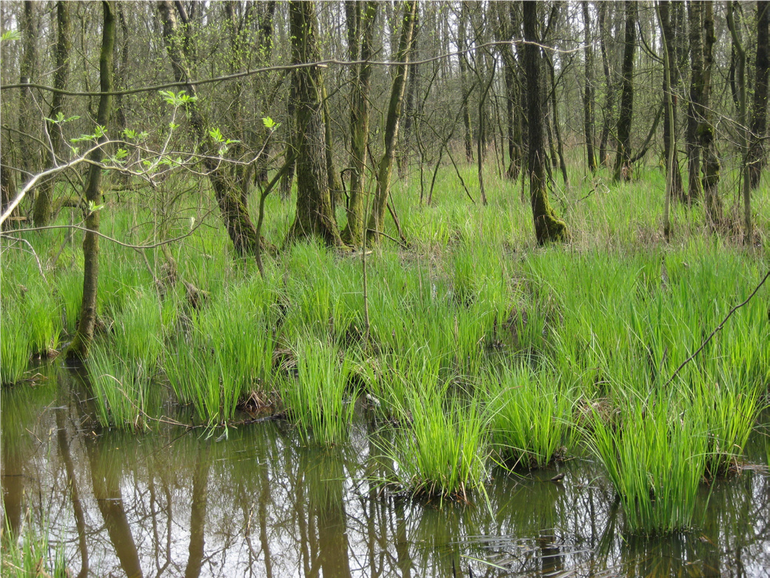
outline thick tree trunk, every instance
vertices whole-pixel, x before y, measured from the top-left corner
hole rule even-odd
[[[766,161],[764,146],[764,141],[767,130],[768,74],[770,67],[770,61],[769,46],[770,2],[763,0],[757,2],[757,25],[755,79],[755,87],[752,111],[751,130],[751,141],[749,153],[749,165],[750,183],[752,190],[759,185],[760,177]]]
[[[377,184],[374,202],[370,215],[368,225],[368,235],[373,242],[377,242],[384,225],[384,217],[390,192],[391,178],[402,105],[405,89],[409,55],[412,41],[417,5],[416,1],[412,0],[404,3],[404,9],[401,32],[397,57],[397,61],[404,64],[397,65],[393,79],[386,123],[384,140],[385,152],[377,167]]]
[[[88,215],[85,222],[86,231],[83,243],[84,266],[82,302],[79,321],[76,334],[67,351],[67,358],[86,358],[93,338],[96,323],[99,262],[99,233],[100,210],[91,210]],[[103,29],[100,59],[100,91],[104,94],[100,95],[97,119],[97,125],[108,127],[112,111],[112,97],[106,93],[113,91],[113,51],[115,36],[115,7],[113,2],[103,1]],[[85,194],[86,200],[92,208],[101,203],[101,183],[102,169],[96,164],[90,164]],[[88,158],[95,163],[100,163],[104,155],[101,147],[94,150]],[[107,142],[107,136],[100,137],[100,142]]]
[[[632,176],[631,153],[631,129],[633,114],[633,90],[634,56],[636,45],[637,2],[633,0],[625,0],[625,29],[624,54],[622,72],[622,88],[620,108],[617,126],[618,146],[614,169],[614,180],[630,180]]]
[[[551,241],[565,240],[567,236],[566,226],[564,222],[556,218],[548,200],[544,160],[544,148],[542,106],[540,98],[528,98],[529,134],[529,156],[530,196],[537,242],[541,245]],[[534,95],[540,95],[540,48],[535,44],[540,42],[537,33],[537,2],[523,2],[524,39],[526,43],[524,49],[524,61],[528,93]]]
[[[584,26],[584,49],[585,65],[584,82],[585,86],[583,94],[584,122],[584,132],[586,144],[587,165],[590,171],[594,173],[597,167],[594,149],[594,105],[593,66],[594,68],[592,41],[590,31],[590,22],[589,9],[587,0],[581,1]]]
[[[306,237],[318,237],[331,246],[338,246],[342,244],[332,206],[326,158],[326,143],[323,113],[323,87],[320,67],[305,67],[294,70],[293,79],[296,96],[295,122],[297,155],[296,165],[297,183],[297,198],[295,219],[288,234],[288,241]],[[316,38],[316,4],[310,1],[293,1],[289,3],[290,29],[292,44],[292,64],[299,64],[321,60]]]
[[[56,67],[54,74],[54,89],[63,90],[66,86],[69,70],[69,58],[71,46],[70,35],[70,2],[59,0],[56,5],[57,13],[57,43],[55,51]],[[47,122],[47,129],[50,140],[47,152],[46,168],[53,168],[62,152],[64,143],[61,125],[53,122],[59,113],[63,113],[63,95],[59,92],[53,92],[52,102]],[[34,204],[33,218],[36,226],[45,226],[50,222],[53,211],[53,188],[55,179],[51,178],[43,182],[39,188]]]
[[[350,117],[351,131],[351,168],[349,201],[347,208],[347,224],[342,233],[343,242],[356,246],[362,244],[365,213],[365,192],[364,188],[369,130],[370,112],[369,95],[371,83],[371,65],[363,64],[353,69]],[[374,1],[363,3],[348,1],[346,7],[348,18],[348,35],[349,55],[351,60],[367,60],[371,59],[374,24],[379,3]]]
[[[191,127],[201,147],[204,157],[203,162],[215,195],[225,227],[237,253],[244,255],[254,255],[259,249],[259,241],[255,227],[243,202],[240,189],[228,178],[218,156],[218,145],[211,140],[207,122],[200,110],[198,102],[194,101],[186,105]],[[166,0],[158,3],[158,10],[164,29],[164,37],[176,81],[183,83],[187,94],[194,97],[198,94],[195,85],[191,83],[188,63],[179,41],[181,37],[179,27],[171,0]]]

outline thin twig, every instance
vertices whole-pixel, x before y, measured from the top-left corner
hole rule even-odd
[[[668,386],[678,374],[682,368],[698,355],[714,336],[717,332],[721,330],[733,313],[748,303],[763,285],[770,276],[770,270],[769,270],[745,301],[733,307],[722,321],[711,333],[698,349],[680,365],[664,385],[664,387]]]

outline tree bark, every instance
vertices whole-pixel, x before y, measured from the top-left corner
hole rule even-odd
[[[737,61],[736,71],[737,81],[737,96],[738,120],[740,135],[740,145],[742,156],[743,197],[744,209],[744,243],[750,243],[753,235],[752,231],[751,210],[751,173],[749,161],[750,149],[750,136],[747,124],[746,71],[746,52],[743,46],[740,24],[736,20],[738,4],[736,0],[729,0],[727,4],[727,22],[732,38],[732,49]]]
[[[633,114],[633,89],[634,57],[636,45],[637,2],[633,0],[625,0],[625,27],[624,54],[622,72],[622,88],[620,108],[617,126],[618,146],[614,169],[614,181],[622,180],[628,181],[632,178],[631,151],[631,129]]]
[[[93,338],[97,312],[98,277],[99,267],[99,237],[100,211],[94,208],[102,200],[101,183],[102,169],[98,165],[104,157],[104,150],[99,146],[88,156],[94,164],[90,164],[85,197],[91,208],[85,222],[86,231],[83,243],[84,266],[82,302],[79,321],[76,334],[67,351],[67,358],[86,358]],[[108,94],[113,88],[113,51],[115,36],[115,7],[112,1],[103,1],[103,31],[100,58],[100,97],[96,124],[106,128],[110,122],[113,98]],[[107,141],[106,133],[99,139],[102,144]]]
[[[703,58],[703,91],[702,100],[704,113],[701,124],[698,129],[698,136],[704,153],[703,162],[703,186],[707,217],[713,227],[722,224],[723,211],[722,202],[718,192],[721,166],[718,155],[711,103],[713,61],[713,46],[716,40],[713,15],[713,3],[705,1],[703,23],[704,27]]]
[[[347,225],[341,234],[344,242],[358,247],[363,241],[365,185],[367,150],[369,140],[371,68],[367,62],[354,68],[352,81],[350,119],[351,129],[351,158],[350,197],[347,208]],[[372,47],[374,24],[379,3],[374,1],[364,3],[349,1],[345,3],[348,16],[348,37],[349,55],[352,60],[368,61],[372,55]]]
[[[384,218],[390,192],[391,177],[402,105],[405,89],[409,58],[417,6],[417,2],[412,0],[404,3],[402,26],[397,57],[397,61],[404,64],[397,65],[393,79],[386,122],[384,143],[385,151],[377,167],[377,184],[374,202],[370,215],[368,225],[368,238],[375,242],[379,241],[379,234],[382,230],[384,223]]]
[[[764,146],[764,140],[767,130],[768,73],[770,69],[770,62],[768,30],[770,22],[770,1],[760,0],[757,4],[757,28],[755,76],[755,89],[752,109],[751,132],[751,140],[748,160],[749,164],[750,184],[752,189],[758,188],[761,174],[766,162]]]
[[[35,161],[39,151],[37,149],[35,142],[37,135],[37,119],[35,111],[34,97],[30,88],[24,87],[20,92],[18,127],[20,136],[19,142],[20,165],[22,172],[22,180],[26,182],[36,172],[38,167]],[[22,49],[20,68],[20,84],[31,84],[37,67],[37,44],[39,33],[38,3],[31,0],[24,1],[20,25]],[[34,196],[34,191],[29,192]]]
[[[464,131],[464,144],[467,163],[473,163],[473,139],[470,112],[470,108],[468,104],[469,97],[468,92],[467,67],[467,55],[465,51],[468,47],[466,37],[466,29],[469,20],[468,1],[462,1],[460,19],[458,23],[458,47],[461,52],[458,56],[459,62],[461,89],[461,102]]]
[[[615,96],[615,89],[611,73],[607,44],[609,38],[606,28],[606,17],[607,7],[613,4],[607,2],[600,2],[598,12],[600,51],[602,59],[602,67],[605,79],[605,103],[603,109],[603,121],[599,149],[599,162],[605,166],[609,166],[609,157],[607,149],[611,125],[614,116]]]
[[[287,237],[289,241],[305,237],[318,237],[330,246],[340,246],[342,243],[332,207],[326,159],[326,143],[323,113],[323,87],[320,67],[297,68],[293,73],[293,82],[296,96],[295,109],[297,192],[296,215]],[[319,61],[320,55],[316,37],[316,4],[311,1],[292,1],[289,5],[290,27],[292,46],[292,64],[299,64]]]
[[[667,170],[671,170],[671,193],[669,199],[683,199],[684,193],[678,159],[675,148],[673,152],[673,165],[669,166],[670,148],[676,141],[675,135],[677,123],[676,106],[673,87],[675,74],[673,70],[676,57],[674,53],[675,41],[675,36],[669,0],[660,0],[659,5],[659,17],[665,50],[664,61],[667,57],[667,69],[664,74],[663,83],[664,100],[671,96],[672,100],[671,105],[665,103],[664,125],[663,129],[664,151]]]
[[[564,222],[556,218],[548,200],[544,160],[544,146],[542,108],[540,98],[528,98],[529,134],[529,156],[530,196],[537,242],[541,245],[553,241],[567,240],[567,230]],[[535,44],[540,42],[537,33],[537,2],[523,2],[524,39],[526,43],[524,49],[524,60],[528,94],[536,96],[540,94],[540,48]]]
[[[584,120],[584,132],[586,144],[587,165],[592,174],[597,170],[596,159],[594,149],[594,113],[593,62],[593,51],[591,39],[589,9],[587,0],[581,1],[584,26],[584,56],[585,60],[584,64],[585,68],[584,81],[585,86],[583,96]]]
[[[56,69],[54,73],[54,88],[62,90],[66,87],[69,71],[69,57],[71,48],[70,33],[70,3],[61,0],[56,3],[57,17],[57,43],[55,51]],[[58,114],[63,112],[63,95],[59,92],[53,92],[52,102],[47,121],[47,129],[50,140],[46,163],[47,168],[54,168],[64,148],[64,140],[61,125],[54,122]],[[50,178],[41,184],[34,202],[33,216],[35,227],[46,226],[50,221],[52,216],[54,179]]]
[[[700,0],[694,0],[688,3],[689,36],[690,44],[691,77],[686,138],[688,161],[688,202],[692,202],[702,197],[702,184],[700,179],[701,145],[698,136],[698,128],[703,116],[703,40],[702,36],[703,20],[702,16],[703,4]]]

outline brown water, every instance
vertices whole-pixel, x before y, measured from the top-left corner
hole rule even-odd
[[[520,478],[497,471],[488,488],[489,508],[481,498],[469,506],[416,502],[383,491],[379,485],[366,481],[378,473],[364,418],[355,427],[348,447],[324,451],[301,447],[288,426],[271,421],[229,430],[227,438],[217,441],[222,429],[207,438],[203,431],[158,426],[152,434],[125,434],[95,429],[84,390],[69,376],[52,374],[49,381],[36,387],[22,386],[2,390],[2,467],[3,507],[11,528],[17,530],[27,517],[37,528],[45,528],[52,547],[63,547],[72,576],[305,576],[343,577],[384,576],[770,576],[770,479],[765,469],[749,470],[703,491],[699,529],[664,539],[640,539],[621,535],[622,514],[600,469],[588,459],[576,459],[557,469],[566,475],[560,484],[549,481],[556,469]],[[756,436],[748,456],[755,463],[766,462],[766,439]]]

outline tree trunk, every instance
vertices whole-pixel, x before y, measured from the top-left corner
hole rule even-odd
[[[197,100],[187,104],[187,111],[191,127],[201,147],[204,157],[202,161],[213,189],[225,227],[237,253],[244,255],[254,255],[259,249],[259,241],[255,227],[250,218],[247,207],[243,203],[241,192],[226,175],[217,153],[219,147],[210,137],[207,122],[199,108]],[[197,93],[196,86],[192,84],[187,57],[183,51],[179,41],[180,31],[171,0],[165,0],[158,3],[158,10],[163,27],[164,38],[176,81],[183,84],[184,89],[189,96],[195,97]]]
[[[622,88],[620,108],[617,126],[618,144],[613,177],[615,181],[622,180],[629,181],[632,176],[631,153],[631,129],[633,113],[633,90],[634,56],[636,45],[636,38],[637,4],[635,0],[625,0],[625,29],[624,54],[622,72]]]
[[[397,59],[401,64],[395,67],[386,122],[384,143],[385,151],[377,167],[377,184],[374,202],[370,215],[368,225],[368,235],[373,242],[377,242],[384,225],[384,217],[390,192],[390,184],[402,105],[405,89],[409,55],[412,41],[417,5],[416,0],[412,0],[404,3],[404,10]]]
[[[293,71],[293,81],[296,96],[295,121],[297,156],[296,164],[297,184],[297,199],[295,219],[286,239],[293,240],[305,237],[318,237],[331,246],[338,246],[342,244],[331,202],[326,155],[326,143],[323,113],[323,87],[320,67],[303,67]],[[311,1],[292,1],[289,5],[290,29],[292,48],[292,64],[301,64],[321,60],[316,38],[316,4]]]
[[[702,17],[703,3],[699,0],[694,0],[688,3],[688,10],[691,72],[690,95],[688,106],[688,119],[686,137],[688,160],[688,200],[691,203],[702,196],[702,184],[700,178],[701,146],[698,136],[698,128],[703,116],[703,64]]]
[[[101,201],[101,183],[102,169],[98,165],[105,154],[101,147],[96,149],[88,156],[94,164],[90,164],[85,195],[91,209],[85,221],[86,232],[83,243],[84,266],[82,302],[79,321],[76,334],[67,351],[67,358],[86,358],[93,338],[97,311],[99,239],[98,235],[100,218],[100,211],[95,208]],[[103,0],[103,31],[100,58],[100,95],[97,119],[97,125],[108,127],[112,110],[112,97],[108,94],[113,88],[113,51],[115,36],[115,8],[113,2]],[[103,143],[108,140],[104,134],[99,140]]]
[[[566,224],[556,218],[548,200],[544,160],[543,124],[541,98],[528,98],[529,136],[529,156],[530,196],[537,242],[541,245],[551,241],[565,240],[567,236]],[[524,39],[526,43],[524,49],[524,60],[528,94],[536,96],[540,94],[540,48],[535,44],[540,42],[537,33],[537,2],[523,2]]]
[[[671,187],[669,199],[678,199],[682,200],[684,195],[678,159],[675,148],[673,152],[673,164],[669,169],[670,145],[676,142],[675,136],[677,123],[676,118],[676,107],[673,86],[674,74],[673,70],[676,57],[674,53],[675,39],[674,29],[672,25],[670,5],[669,0],[662,0],[659,4],[659,15],[664,45],[667,51],[664,55],[664,62],[667,57],[668,67],[664,74],[663,83],[664,99],[672,98],[671,106],[665,103],[664,125],[663,129],[664,149],[667,171],[671,170]]]
[[[584,120],[584,132],[586,143],[587,164],[590,171],[594,173],[597,169],[594,148],[594,99],[593,76],[593,51],[591,42],[589,8],[587,0],[582,0],[582,8],[584,27],[584,45],[585,69],[584,80],[585,86],[583,96]]]
[[[36,142],[37,132],[37,119],[33,95],[30,88],[26,87],[20,90],[18,129],[20,134],[19,143],[20,165],[22,172],[22,180],[26,182],[36,172],[38,167],[35,161],[38,153]],[[37,67],[37,43],[39,35],[38,3],[31,0],[25,0],[20,24],[21,34],[22,52],[20,66],[20,84],[31,84]],[[34,191],[29,192],[34,198]]]
[[[458,55],[459,63],[461,90],[461,102],[464,131],[464,143],[467,163],[473,163],[473,140],[470,113],[468,89],[467,70],[467,55],[464,51],[468,48],[466,38],[466,28],[469,20],[468,3],[464,0],[461,4],[461,11],[460,20],[457,25],[458,27],[458,49],[462,52]]]
[[[605,103],[603,109],[603,122],[599,148],[599,162],[605,166],[609,166],[609,157],[607,148],[612,120],[614,116],[615,96],[615,91],[614,84],[612,80],[607,44],[609,38],[606,28],[606,15],[607,7],[612,4],[608,2],[600,2],[598,11],[599,15],[599,31],[600,49],[602,60],[602,66],[605,79]]]
[[[663,34],[662,33],[664,64],[664,95],[665,117],[671,129],[664,133],[666,140],[665,144],[666,158],[666,184],[664,204],[664,237],[667,242],[671,239],[670,209],[675,177],[675,132],[673,128],[674,111],[673,96],[670,89],[671,85],[671,74],[672,50],[673,44],[669,43],[670,35],[666,33],[666,28],[671,26],[668,1],[660,1],[657,5],[657,14]]]
[[[61,0],[56,3],[57,15],[57,43],[55,51],[56,69],[54,73],[54,89],[63,90],[66,86],[69,70],[69,56],[71,47],[70,34],[70,3]],[[63,113],[63,95],[59,92],[53,92],[52,102],[47,122],[48,133],[50,140],[46,163],[47,168],[52,168],[56,165],[64,147],[64,138],[62,132],[61,125],[53,122],[59,113]],[[46,226],[50,221],[52,216],[54,179],[50,178],[41,184],[34,202],[33,218],[35,226]]]
[[[702,99],[704,115],[702,122],[698,129],[698,136],[704,153],[703,164],[703,186],[707,217],[713,227],[722,223],[723,211],[722,202],[718,192],[718,187],[721,167],[718,154],[713,123],[713,112],[711,108],[712,75],[713,69],[713,46],[716,40],[713,15],[713,3],[705,1],[703,22],[704,28],[703,57],[703,94]]]
[[[751,174],[749,162],[750,146],[749,132],[746,124],[747,118],[746,75],[746,53],[743,45],[740,25],[736,20],[738,4],[736,0],[727,1],[727,24],[731,34],[733,52],[737,61],[736,71],[737,81],[738,124],[740,125],[740,145],[743,164],[742,168],[743,184],[744,219],[744,240],[747,244],[751,242],[752,234],[751,207]]]
[[[365,175],[368,143],[369,139],[371,68],[370,64],[362,64],[353,69],[350,118],[351,128],[351,157],[350,196],[347,209],[347,224],[341,235],[344,242],[356,246],[362,244],[364,223]],[[367,60],[371,59],[374,24],[379,3],[374,1],[363,3],[349,1],[345,4],[348,15],[348,35],[349,55],[351,60]]]
[[[756,52],[755,87],[752,111],[751,130],[751,141],[748,160],[749,164],[750,184],[752,189],[758,188],[761,173],[766,161],[764,147],[764,141],[767,130],[768,73],[770,64],[768,29],[770,22],[770,1],[760,0],[757,4],[757,31]]]

